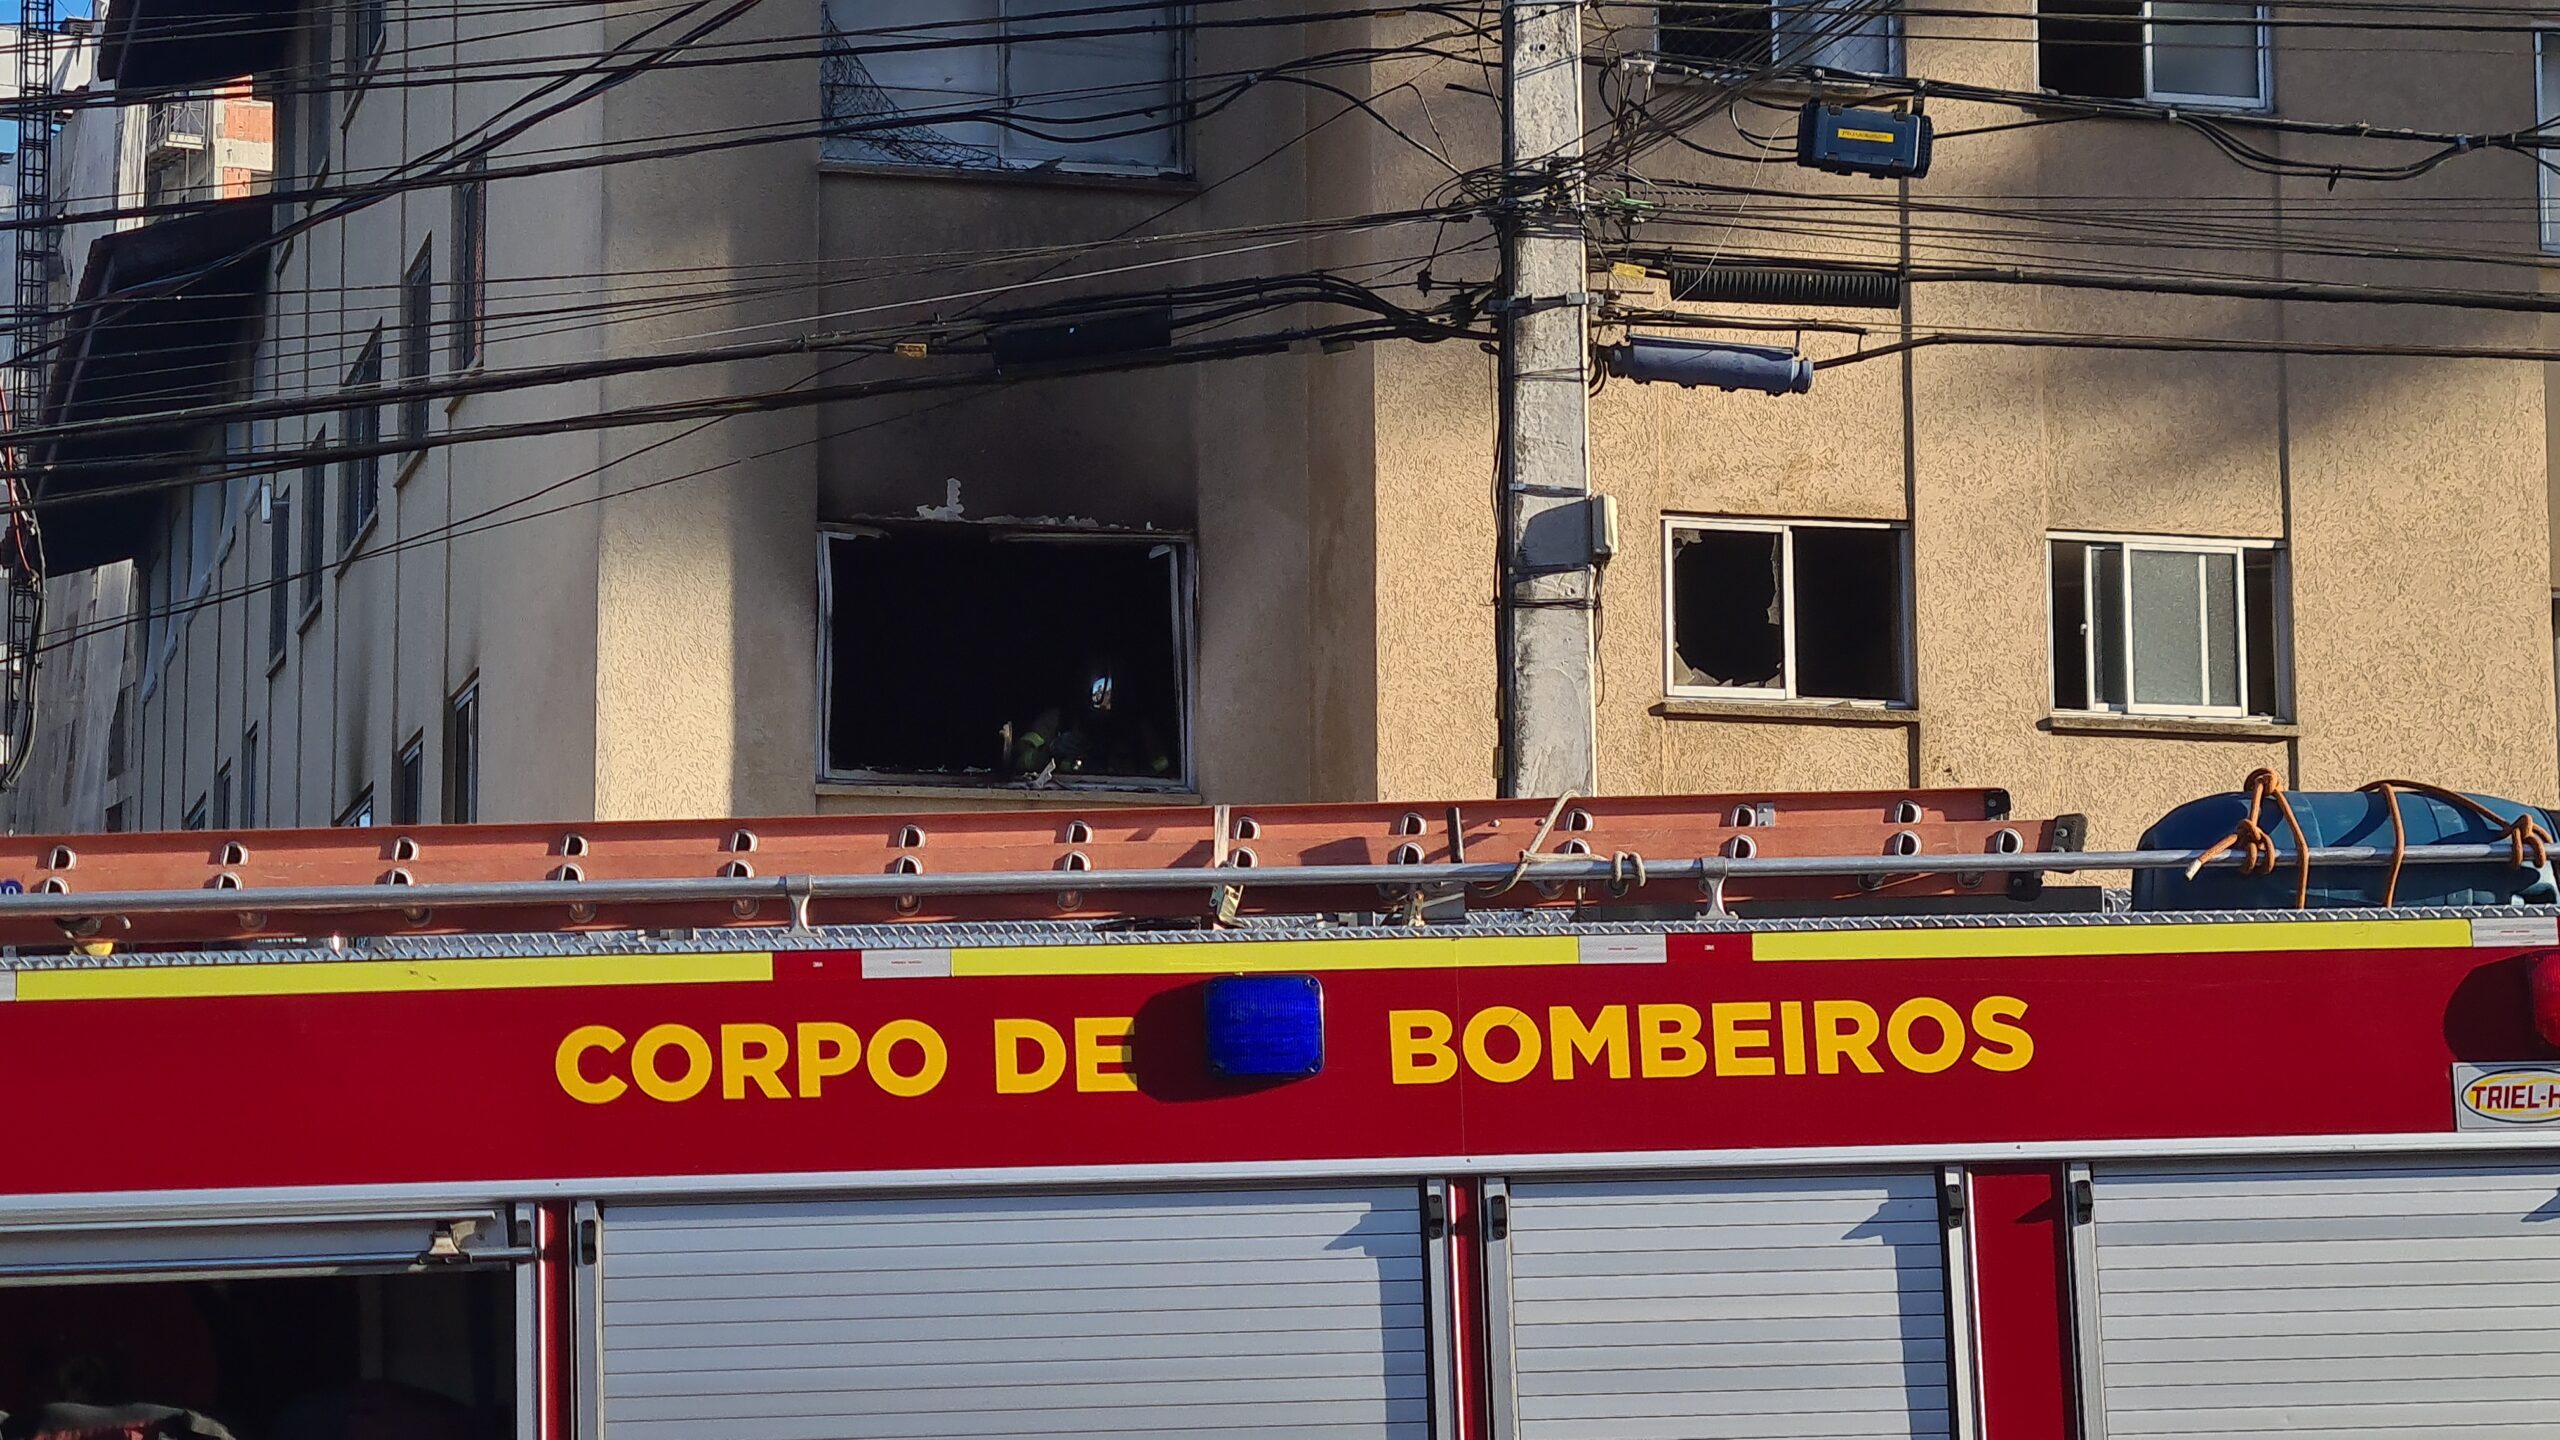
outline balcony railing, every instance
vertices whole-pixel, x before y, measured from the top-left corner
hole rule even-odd
[[[153,101],[149,109],[146,137],[146,151],[152,155],[175,150],[201,151],[209,146],[212,128],[212,102],[207,98]]]

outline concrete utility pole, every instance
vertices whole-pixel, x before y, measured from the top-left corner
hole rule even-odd
[[[1588,437],[1586,253],[1582,214],[1583,81],[1580,0],[1504,0],[1504,206],[1499,220],[1506,249],[1501,348],[1503,525],[1500,588],[1504,792],[1510,796],[1597,790],[1595,616],[1596,595]]]

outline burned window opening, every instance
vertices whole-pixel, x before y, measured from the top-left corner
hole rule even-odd
[[[1778,532],[1697,530],[1676,532],[1673,543],[1674,647],[1684,685],[1720,689],[1778,689],[1782,687],[1784,662],[1782,534]]]
[[[1801,527],[1794,532],[1795,694],[1818,698],[1894,701],[1905,698],[1902,674],[1904,580],[1901,535],[1891,530]]]
[[[1187,784],[1184,548],[1161,538],[1043,534],[922,526],[831,536],[826,547],[830,668],[825,727],[825,770],[835,776],[928,776],[1006,784]]]
[[[2038,9],[2038,81],[2044,89],[2068,95],[2141,101],[2146,96],[2144,7],[2141,0],[2043,0]]]
[[[1907,699],[1907,564],[1901,531],[1885,527],[1811,524],[1728,526],[1677,524],[1670,529],[1669,612],[1672,691],[1776,698],[1901,703]]]
[[[1714,64],[1757,67],[1771,62],[1774,29],[1768,4],[1693,3],[1668,0],[1656,5],[1658,48],[1665,56]]]

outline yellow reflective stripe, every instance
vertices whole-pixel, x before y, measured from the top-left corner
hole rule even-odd
[[[1753,959],[1785,962],[1908,959],[2086,957],[2324,949],[2403,949],[2468,948],[2472,943],[2467,921],[2417,918],[2412,920],[2292,921],[2007,928],[1797,932],[1754,934]]]
[[[607,987],[771,981],[774,963],[769,952],[690,955],[609,955],[479,958],[418,961],[361,960],[296,963],[161,966],[114,969],[23,971],[16,976],[19,1001],[52,1001],[508,990],[557,987]]]
[[[1895,143],[1898,137],[1894,133],[1881,131],[1844,128],[1835,132],[1839,138],[1846,140],[1887,144]]]
[[[1198,974],[1559,966],[1579,964],[1578,942],[1569,936],[1222,942],[953,948],[950,974],[964,976],[1185,975]]]

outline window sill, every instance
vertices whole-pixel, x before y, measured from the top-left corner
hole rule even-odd
[[[470,380],[480,378],[485,373],[487,340],[483,335],[480,351],[468,362],[448,367],[447,380]],[[445,414],[450,417],[472,396],[466,392],[446,397],[443,406]]]
[[[1205,804],[1201,794],[1189,789],[1151,789],[1105,783],[1086,786],[1056,785],[1041,787],[971,784],[941,784],[890,781],[872,782],[820,779],[815,788],[816,796],[929,801],[953,800],[1021,802],[1028,798],[1081,801],[1118,806]]]
[[[2114,97],[2072,94],[2047,88],[2020,99],[2020,108],[2032,114],[2069,115],[2097,118],[2157,119],[2184,113],[2241,116],[2273,116],[2276,108],[2272,101],[2250,101],[2199,99],[2168,100],[2145,97]]]
[[[268,679],[272,680],[279,675],[285,664],[289,653],[287,648],[277,648],[272,650],[266,663],[265,672]]]
[[[296,634],[307,634],[324,609],[322,600],[316,596],[305,604],[296,622]]]
[[[1002,184],[1112,190],[1129,190],[1169,194],[1194,194],[1203,188],[1195,173],[1187,171],[1160,172],[991,167],[905,165],[885,162],[821,159],[819,174],[952,182],[984,182]]]
[[[380,525],[380,510],[378,506],[367,515],[358,529],[343,545],[333,567],[338,576],[343,577],[344,573],[359,557],[363,547]]]
[[[1661,718],[1679,720],[1715,720],[1754,723],[1803,723],[1890,727],[1917,726],[1921,715],[1916,707],[1825,701],[1761,701],[1697,698],[1668,698],[1653,706],[1650,713]]]
[[[422,465],[428,452],[423,442],[425,437],[414,437],[421,441],[421,448],[407,453],[398,460],[393,477],[393,487],[395,491],[404,487]]]
[[[2040,728],[2056,734],[2143,736],[2174,738],[2258,740],[2294,739],[2303,735],[2302,727],[2294,723],[2234,717],[2198,717],[2093,713],[2057,713],[2040,722]]]

